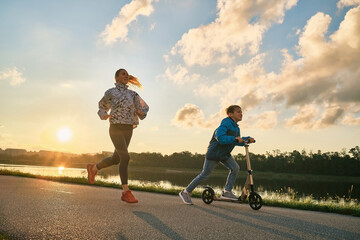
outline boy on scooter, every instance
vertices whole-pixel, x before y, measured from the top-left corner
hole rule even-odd
[[[199,184],[208,179],[213,169],[217,166],[219,162],[229,169],[229,173],[227,179],[224,191],[222,192],[221,199],[237,200],[239,198],[232,191],[235,181],[239,171],[239,166],[231,155],[231,152],[235,146],[244,146],[243,140],[249,139],[252,144],[255,140],[250,137],[240,137],[240,130],[237,123],[242,120],[242,110],[240,106],[236,105],[231,105],[226,110],[227,118],[223,119],[219,127],[215,130],[208,147],[206,154],[202,172],[196,177],[192,181],[184,190],[179,193],[180,197],[185,204],[192,205],[191,194],[192,192]]]

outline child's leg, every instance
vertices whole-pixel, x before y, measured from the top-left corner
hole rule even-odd
[[[211,173],[215,167],[218,163],[219,162],[215,161],[205,159],[202,172],[196,177],[193,179],[191,183],[187,186],[186,191],[190,193],[202,182],[208,179]]]
[[[228,175],[225,187],[225,190],[231,192],[235,183],[236,179],[237,176],[240,168],[238,164],[234,159],[235,158],[231,157],[225,161],[221,162],[224,166],[230,170]]]

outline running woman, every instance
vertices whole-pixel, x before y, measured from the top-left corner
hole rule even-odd
[[[133,129],[139,124],[139,117],[142,121],[146,117],[149,107],[141,97],[134,91],[128,89],[129,85],[135,86],[141,88],[142,86],[138,79],[129,74],[125,69],[118,69],[115,74],[115,87],[106,91],[103,98],[99,101],[99,109],[98,114],[103,121],[109,119],[110,123],[109,134],[115,150],[112,156],[105,158],[97,164],[87,164],[88,178],[89,184],[94,184],[95,180],[95,176],[99,170],[110,166],[119,164],[119,172],[123,191],[120,199],[128,203],[137,203],[138,201],[133,195],[128,186],[128,166],[130,158],[128,151],[128,147],[133,133]],[[110,109],[110,115],[108,112]]]

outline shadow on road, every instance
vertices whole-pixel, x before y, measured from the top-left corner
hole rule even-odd
[[[274,229],[262,226],[262,225],[251,223],[246,220],[250,218],[274,224],[294,230],[301,232],[305,230],[307,234],[318,236],[327,239],[360,239],[360,234],[343,230],[340,230],[335,228],[293,218],[286,217],[278,215],[271,215],[271,213],[263,212],[243,212],[239,211],[234,213],[234,209],[230,209],[218,206],[212,206],[212,207],[226,211],[232,214],[235,214],[241,216],[238,218],[229,216],[225,214],[221,213],[199,206],[194,206],[197,208],[208,213],[209,213],[228,220],[237,222],[254,227],[258,228],[265,231],[284,236],[294,239],[303,239],[303,237],[298,236],[288,233]]]
[[[193,206],[198,209],[216,216],[230,221],[236,222],[253,227],[270,233],[280,235],[278,236],[286,237],[292,239],[303,239],[303,238],[292,234],[267,227],[257,224],[252,223],[246,220],[248,219],[244,218],[238,218],[232,217],[222,213],[218,212],[202,207],[195,205],[197,206]]]
[[[120,233],[117,233],[116,236],[117,239],[120,240],[129,240],[127,238]]]
[[[133,213],[138,217],[147,223],[154,228],[158,230],[165,235],[171,239],[182,240],[184,240],[184,238],[177,233],[165,224],[155,216],[149,213],[138,211],[134,211]]]

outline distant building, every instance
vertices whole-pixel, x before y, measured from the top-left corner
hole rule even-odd
[[[9,148],[5,149],[5,151],[3,151],[4,154],[12,156],[24,155],[28,152],[24,149],[16,149]]]
[[[35,151],[29,151],[25,154],[28,156],[38,155],[39,153]]]
[[[77,154],[71,153],[62,152],[54,151],[41,150],[38,152],[39,156],[44,157],[72,157],[77,156]]]

